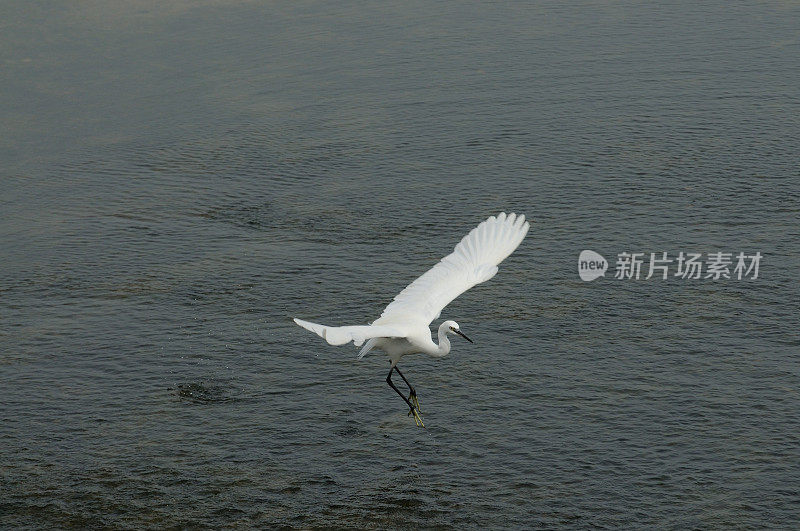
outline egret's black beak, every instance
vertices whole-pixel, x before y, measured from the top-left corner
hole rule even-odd
[[[475,343],[473,341],[459,330],[454,330],[454,332],[462,337],[471,343]]]

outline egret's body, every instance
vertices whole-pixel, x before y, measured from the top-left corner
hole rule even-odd
[[[438,334],[438,345],[433,341],[428,327],[422,327],[415,333],[411,333],[405,338],[372,338],[363,351],[366,353],[370,347],[384,351],[388,356],[393,367],[398,363],[403,356],[411,354],[423,353],[433,357],[444,357],[450,352],[451,345],[447,335],[447,327],[455,322],[447,321],[440,326]]]
[[[469,288],[492,278],[498,271],[497,266],[518,247],[530,227],[522,215],[500,213],[484,221],[463,238],[453,252],[408,286],[385,308],[380,318],[369,325],[332,327],[295,319],[297,324],[317,334],[333,345],[345,344],[352,341],[358,346],[366,343],[358,355],[359,359],[372,350],[379,349],[388,355],[392,367],[386,381],[408,404],[417,423],[423,425],[419,413],[419,403],[414,390],[396,366],[404,355],[423,353],[433,357],[445,357],[452,348],[447,334],[457,334],[472,342],[461,332],[458,323],[450,320],[443,322],[438,328],[438,344],[432,340],[429,326],[447,304]],[[410,394],[407,399],[392,383],[391,376],[393,371],[398,373],[409,387]]]

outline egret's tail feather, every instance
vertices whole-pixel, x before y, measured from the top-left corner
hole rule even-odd
[[[362,359],[367,353],[371,351],[377,341],[378,338],[373,338],[368,340],[362,348],[358,354],[357,359]]]
[[[360,346],[368,339],[383,337],[406,337],[404,332],[394,327],[385,325],[365,326],[348,326],[334,327],[313,323],[295,318],[294,322],[304,328],[315,333],[327,341],[330,345],[342,345],[347,343],[353,341],[356,346]]]

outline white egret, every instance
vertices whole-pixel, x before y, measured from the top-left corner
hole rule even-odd
[[[459,295],[475,285],[489,280],[497,273],[499,264],[519,246],[530,228],[523,215],[500,213],[497,217],[492,216],[478,225],[456,245],[454,251],[400,292],[386,308],[378,319],[366,326],[329,326],[313,323],[295,318],[295,323],[325,339],[330,345],[341,345],[353,341],[357,347],[365,343],[358,356],[358,360],[373,349],[380,349],[388,355],[391,365],[386,381],[406,402],[417,424],[424,427],[420,414],[419,402],[415,390],[399,370],[396,365],[404,355],[422,353],[438,358],[446,356],[451,350],[448,334],[457,334],[472,343],[471,339],[464,335],[455,321],[446,320],[438,328],[438,345],[431,338],[430,323],[439,317],[442,309]],[[393,371],[397,372],[408,386],[411,394],[407,397],[396,388],[391,379]]]

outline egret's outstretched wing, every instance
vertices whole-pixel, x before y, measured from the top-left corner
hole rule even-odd
[[[462,239],[451,254],[443,258],[440,262],[401,291],[385,309],[380,317],[372,325],[387,325],[392,323],[415,322],[423,322],[427,325],[440,315],[441,310],[456,297],[473,286],[491,279],[498,271],[497,266],[517,248],[528,232],[529,224],[522,215],[500,213],[497,217],[493,216],[480,224]]]
[[[334,327],[313,323],[295,318],[294,322],[304,328],[315,333],[326,340],[330,345],[341,345],[353,341],[356,346],[360,346],[368,339],[379,337],[406,337],[407,334],[400,328],[392,326],[348,326]]]

